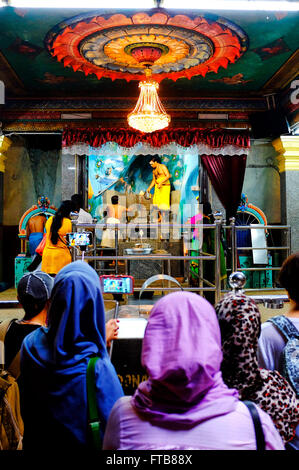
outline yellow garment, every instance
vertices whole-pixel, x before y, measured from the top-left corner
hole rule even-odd
[[[64,238],[66,234],[72,232],[72,225],[71,220],[67,218],[63,218],[62,225],[58,231],[59,236],[58,241],[56,245],[52,244],[50,237],[51,235],[51,228],[53,219],[52,215],[47,221],[45,227],[47,235],[46,240],[46,244],[43,252],[42,259],[42,263],[41,270],[49,274],[56,274],[66,265],[72,262],[70,250],[66,244],[66,239]],[[63,239],[65,243],[62,241]]]
[[[165,210],[165,211],[170,209],[170,190],[171,186],[169,181],[162,185],[160,189],[158,188],[157,183],[158,183],[164,179],[164,176],[157,178],[155,186],[154,194],[153,199],[153,205],[157,206],[159,210]]]

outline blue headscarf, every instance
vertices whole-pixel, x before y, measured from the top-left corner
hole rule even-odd
[[[95,271],[86,263],[81,261],[76,261],[64,267],[56,276],[51,297],[51,303],[48,315],[48,328],[42,327],[27,336],[24,341],[21,352],[22,379],[24,392],[23,406],[25,411],[24,423],[29,422],[27,429],[33,429],[34,419],[38,420],[36,432],[48,432],[42,429],[43,423],[42,416],[49,416],[50,420],[75,438],[77,442],[83,445],[87,443],[87,427],[88,418],[86,384],[86,372],[89,359],[94,356],[100,357],[95,370],[98,407],[102,424],[101,429],[103,433],[111,410],[116,400],[124,395],[115,370],[111,362],[106,349],[105,314],[99,278]]]

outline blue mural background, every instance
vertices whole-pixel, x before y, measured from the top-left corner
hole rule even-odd
[[[126,155],[96,155],[91,153],[89,156],[88,172],[89,180],[89,209],[93,217],[100,220],[102,211],[103,201],[102,193],[108,189],[114,190],[122,194],[131,193],[138,195],[145,192],[152,180],[152,169],[149,163],[153,155],[134,155],[130,156]],[[162,163],[166,165],[171,175],[171,191],[181,191],[179,215],[181,222],[185,223],[190,216],[195,215],[197,209],[199,192],[199,162],[198,155],[185,153],[184,155],[177,154],[165,155],[160,155]]]

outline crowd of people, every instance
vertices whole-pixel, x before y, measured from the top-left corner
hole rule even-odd
[[[285,375],[280,361],[286,340],[272,322],[261,323],[260,311],[254,301],[242,293],[228,293],[215,307],[200,295],[181,291],[168,294],[157,301],[150,313],[143,340],[141,361],[149,378],[140,383],[133,396],[125,396],[117,374],[108,354],[110,340],[117,338],[117,320],[105,323],[105,311],[99,278],[95,270],[83,261],[71,262],[67,255],[53,256],[54,246],[58,246],[61,254],[64,249],[63,238],[69,229],[70,204],[64,202],[55,216],[47,221],[46,259],[42,261],[42,270],[24,274],[18,285],[18,298],[25,311],[24,319],[12,321],[5,338],[6,369],[20,351],[18,377],[22,418],[24,422],[23,450],[31,450],[48,448],[58,450],[87,449],[92,447],[88,423],[87,370],[90,359],[97,356],[94,375],[95,396],[100,420],[99,436],[103,450],[256,450],[257,444],[256,425],[261,425],[264,450],[298,450],[298,426],[299,420],[298,391]],[[299,269],[299,252],[284,261],[280,274],[280,282],[290,297],[290,311],[285,315],[298,330],[299,322],[299,288],[297,284]]]

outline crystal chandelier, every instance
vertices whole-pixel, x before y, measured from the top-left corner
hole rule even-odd
[[[132,55],[141,63],[147,67],[145,70],[146,79],[139,83],[140,93],[137,103],[133,111],[128,116],[128,122],[129,126],[142,132],[148,133],[165,128],[169,125],[171,118],[166,112],[159,98],[157,91],[159,87],[158,83],[150,78],[151,74],[149,67],[156,60],[160,57],[161,53],[157,52],[160,49],[151,47],[140,47],[131,51]]]

